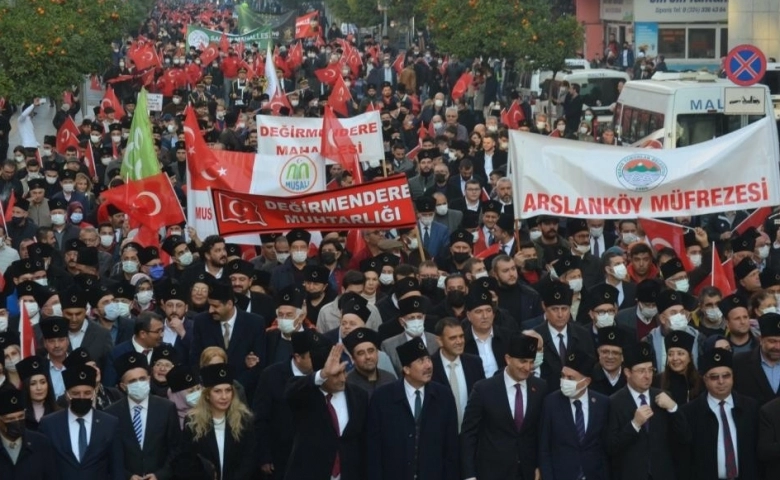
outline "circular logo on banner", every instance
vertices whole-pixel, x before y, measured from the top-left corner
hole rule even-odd
[[[280,176],[280,186],[286,191],[291,193],[300,194],[310,191],[316,183],[318,172],[316,164],[309,157],[302,155],[297,155],[286,162],[282,168]]]
[[[188,46],[193,46],[199,49],[205,49],[210,43],[208,35],[204,32],[197,30],[192,30],[187,37]]]
[[[630,190],[639,192],[648,191],[653,189],[660,185],[667,175],[667,167],[660,159],[651,155],[643,154],[636,154],[624,158],[619,162],[616,168],[616,174],[617,178],[624,187]]]

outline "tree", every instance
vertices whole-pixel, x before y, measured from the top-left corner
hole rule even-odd
[[[372,26],[382,23],[382,16],[378,9],[376,0],[335,0],[328,3],[328,7],[335,17],[347,23],[352,23],[359,26]]]
[[[521,62],[533,63],[535,68],[558,70],[564,67],[564,59],[573,56],[582,43],[582,29],[574,17],[568,16],[555,17],[548,0],[422,0],[420,8],[431,30],[433,39],[442,51],[465,58],[479,57],[512,58]]]
[[[58,98],[70,85],[82,83],[83,75],[104,70],[110,62],[111,41],[117,40],[131,27],[136,27],[144,8],[147,16],[152,0],[25,0],[17,2],[13,6],[0,9],[0,95],[16,102],[28,101],[37,96]]]

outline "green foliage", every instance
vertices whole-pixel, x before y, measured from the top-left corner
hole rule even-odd
[[[16,102],[28,100],[36,96],[47,96],[58,98],[69,85],[80,83],[84,74],[101,71],[108,65],[112,40],[117,40],[131,27],[136,27],[139,19],[148,14],[149,0],[26,0],[17,2],[14,6],[0,9],[0,95]],[[145,13],[139,9],[145,5]]]
[[[564,59],[572,57],[582,43],[582,28],[573,16],[562,16],[554,19],[548,0],[422,0],[420,7],[432,33],[433,39],[442,51],[466,58],[485,56],[512,58],[521,62],[531,62],[538,68],[558,70],[564,66]]]
[[[377,0],[334,0],[328,3],[328,7],[335,17],[344,22],[353,24],[363,27],[375,25],[382,23],[382,14],[377,10]]]

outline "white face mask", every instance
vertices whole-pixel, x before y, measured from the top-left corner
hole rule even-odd
[[[438,280],[437,283],[437,288],[444,290],[445,288],[446,283],[446,279],[447,277],[443,275],[441,275]]]
[[[417,238],[410,238],[409,240],[408,247],[410,250],[414,250],[418,249],[419,243]]]
[[[534,368],[539,368],[542,364],[544,360],[544,355],[543,351],[538,351],[535,356],[534,363]]]
[[[592,227],[588,230],[593,238],[599,238],[603,235],[604,227]]]
[[[576,245],[575,250],[580,253],[583,254],[584,254],[590,251],[590,245],[588,244],[584,245]]]
[[[45,179],[46,183],[50,185],[54,185],[57,181],[57,177],[46,176]]]
[[[531,230],[529,233],[530,239],[533,241],[538,240],[540,237],[541,239],[542,234],[541,230]]]
[[[778,313],[778,309],[775,307],[771,306],[766,308],[762,311],[762,314],[775,313],[775,314]]]
[[[474,275],[475,279],[479,279],[488,277],[489,275],[487,271],[482,271],[475,274]]]
[[[295,319],[277,319],[277,322],[279,329],[283,334],[288,335],[294,332],[295,328],[294,327]]]
[[[587,127],[580,127],[579,129],[579,133],[583,134],[587,134],[588,132],[588,131]]]
[[[546,123],[544,122],[536,122],[536,126],[538,130],[545,130],[546,128]]]
[[[434,104],[437,108],[443,106],[443,100],[439,99],[435,99],[434,102]]]
[[[8,317],[6,316],[0,316],[0,333],[7,331],[8,325]]]
[[[583,286],[583,281],[580,277],[580,279],[575,279],[569,280],[568,284],[569,284],[571,290],[576,293],[581,291]]]
[[[27,301],[29,302],[24,302],[24,306],[29,316],[32,317],[36,316],[39,312],[39,307],[37,303],[35,302],[31,302]]]
[[[650,319],[656,316],[658,312],[657,307],[640,307],[640,311],[642,316],[646,319]]]
[[[626,233],[622,234],[622,239],[623,243],[627,245],[635,242],[638,240],[638,236],[636,234],[632,233]]]
[[[434,122],[433,124],[434,130],[439,130],[442,126],[443,124],[440,122]]]
[[[45,287],[48,286],[48,280],[47,278],[44,278],[40,279],[35,279],[34,282],[40,285]]]
[[[277,260],[279,263],[283,263],[290,257],[290,253],[277,253],[276,256]]]
[[[566,125],[564,124],[560,125],[559,125],[555,128],[560,132],[564,132],[566,128]]]
[[[472,238],[475,243],[479,240],[479,232],[477,231],[473,232],[472,233]]]
[[[179,263],[183,266],[188,266],[192,263],[193,259],[193,256],[191,252],[187,251],[186,251],[178,257]]]
[[[758,248],[758,254],[759,258],[764,259],[766,259],[769,255],[770,251],[770,247],[767,245],[763,246]]]
[[[9,358],[5,360],[5,368],[10,372],[16,372],[17,370],[16,366],[21,360],[19,357],[15,356]]]
[[[414,337],[420,337],[424,332],[424,320],[415,319],[417,320],[405,320],[405,331],[409,336]]]
[[[393,274],[387,273],[381,273],[379,277],[379,282],[383,285],[391,285],[393,282]]]
[[[132,274],[136,273],[138,270],[138,266],[137,262],[130,260],[126,261],[122,261],[122,269],[125,273]]]
[[[619,280],[624,280],[627,276],[627,268],[624,264],[620,264],[612,267],[613,272],[613,276]]]
[[[92,134],[91,133],[90,138],[93,143],[97,143],[100,142],[101,138],[101,135],[97,134]]]
[[[63,191],[66,193],[71,193],[74,191],[75,185],[74,183],[63,183],[62,186]]]
[[[688,257],[693,267],[699,267],[702,263],[702,255],[698,254],[691,254],[693,255],[688,255]]]
[[[433,222],[433,217],[432,215],[428,215],[422,216],[421,214],[420,218],[420,222],[423,226],[428,227],[430,227]]]
[[[602,313],[597,315],[596,320],[596,327],[601,328],[608,327],[614,325],[614,314],[606,313]]]
[[[674,282],[675,286],[675,290],[679,291],[680,292],[688,292],[688,291],[690,287],[689,282],[688,278],[680,280]]]
[[[436,214],[442,216],[443,216],[447,215],[448,211],[448,205],[444,204],[446,205],[437,205],[436,208]]]
[[[304,251],[294,251],[296,252],[292,252],[291,256],[294,263],[303,263],[307,260],[308,252]]]
[[[579,382],[573,380],[565,379],[561,379],[560,385],[561,393],[569,398],[573,398],[577,396],[584,388],[577,389]]]
[[[112,135],[111,138],[113,143],[120,143],[122,139],[122,136],[120,135]]]
[[[101,235],[100,238],[100,242],[102,246],[106,248],[111,246],[112,245],[114,240],[114,236],[112,235]]]
[[[125,317],[129,315],[130,311],[130,305],[124,302],[117,301],[117,306],[118,316],[121,317]]]
[[[112,159],[112,157],[102,157],[101,159],[101,163],[105,166],[107,166],[111,163]]]
[[[153,292],[150,290],[146,291],[142,291],[136,294],[136,298],[139,304],[144,305],[148,305],[151,301],[153,297]]]
[[[704,312],[707,318],[714,321],[721,320],[723,316],[722,313],[719,308],[713,308],[709,309],[706,309],[705,312]]]
[[[150,391],[150,383],[147,379],[146,381],[137,381],[128,385],[127,386],[127,392],[129,397],[138,403],[148,398]]]
[[[677,313],[669,317],[669,328],[672,330],[684,330],[688,325],[688,321],[685,315],[681,313]]]
[[[51,217],[52,224],[57,225],[57,226],[64,225],[65,221],[65,215],[63,214],[52,214]]]
[[[52,305],[52,314],[55,316],[62,316],[62,307],[60,303]]]
[[[194,407],[198,402],[201,396],[201,390],[196,390],[186,394],[185,399],[186,402],[189,407]]]

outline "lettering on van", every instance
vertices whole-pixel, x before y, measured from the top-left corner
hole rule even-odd
[[[715,110],[722,111],[724,107],[722,99],[699,99],[697,100],[690,100],[690,110],[695,111],[704,111]]]

